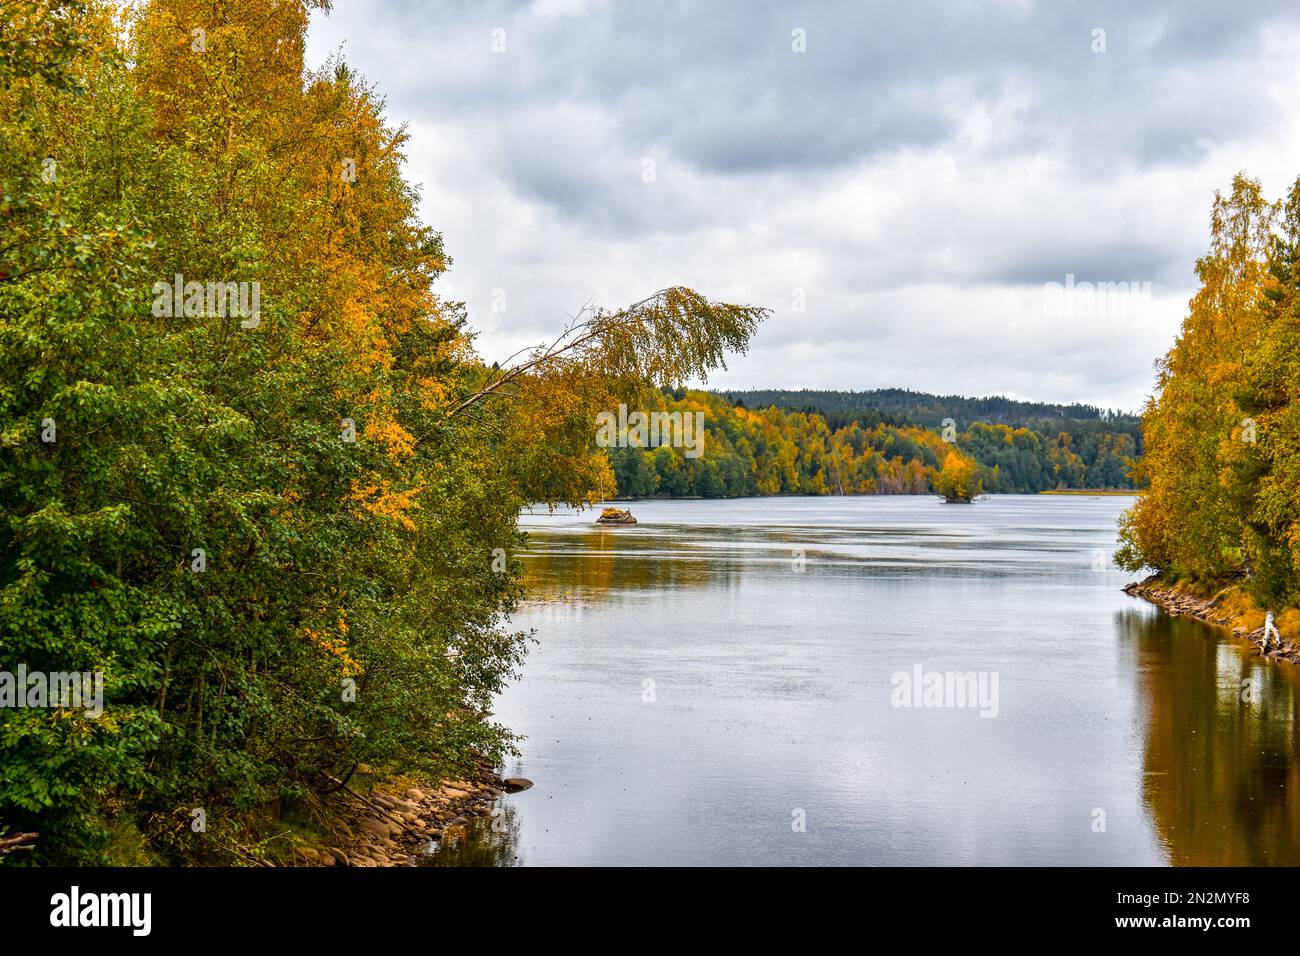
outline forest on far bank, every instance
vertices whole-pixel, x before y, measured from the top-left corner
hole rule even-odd
[[[949,455],[974,462],[976,477],[984,493],[1035,493],[1056,489],[1135,489],[1132,472],[1143,448],[1139,420],[1132,416],[1106,414],[1089,406],[1049,406],[998,399],[954,399],[892,389],[886,394],[907,399],[893,402],[886,412],[866,401],[887,393],[803,392],[709,392],[666,388],[644,401],[644,407],[685,414],[702,413],[705,435],[701,452],[665,443],[644,449],[628,445],[608,449],[620,497],[731,497],[800,494],[806,495],[929,494]],[[979,409],[1009,420],[992,422],[955,417]],[[777,407],[782,397],[800,402],[800,408]],[[827,410],[811,404],[829,398]],[[757,406],[761,399],[778,400]]]

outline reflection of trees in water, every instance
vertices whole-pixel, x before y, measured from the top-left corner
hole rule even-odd
[[[1124,645],[1135,650],[1140,693],[1149,715],[1146,725],[1144,798],[1175,865],[1300,864],[1300,754],[1296,733],[1300,722],[1300,682],[1291,664],[1268,662],[1223,640],[1220,632],[1192,619],[1127,611],[1116,616]]]
[[[599,600],[614,591],[700,588],[732,584],[739,579],[739,558],[733,550],[693,546],[689,539],[630,534],[625,531],[597,529],[589,533],[530,534],[530,549],[522,555],[525,574],[524,581],[528,598],[542,601],[582,599]]]
[[[464,827],[445,836],[438,851],[424,861],[423,865],[443,867],[505,867],[523,865],[519,856],[520,834],[519,815],[513,806],[497,804],[501,812],[498,816],[475,817]]]

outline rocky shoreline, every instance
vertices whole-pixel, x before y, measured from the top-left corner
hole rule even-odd
[[[389,792],[381,785],[364,795],[349,789],[341,791],[347,796],[349,812],[335,823],[338,839],[333,844],[321,847],[297,846],[293,852],[293,866],[391,867],[416,865],[420,855],[441,844],[444,839],[463,833],[475,817],[490,816],[501,793],[521,791],[532,786],[532,782],[522,778],[501,778],[491,764],[483,761],[472,779],[442,782],[437,787],[409,787],[400,793]]]
[[[1145,599],[1160,607],[1173,616],[1190,616],[1205,623],[1229,629],[1234,636],[1249,641],[1261,656],[1300,664],[1300,651],[1292,643],[1273,641],[1270,647],[1264,647],[1264,627],[1252,629],[1234,624],[1232,616],[1222,609],[1220,605],[1228,590],[1221,591],[1210,599],[1188,594],[1164,583],[1155,575],[1144,580],[1127,585],[1123,590],[1128,594]]]

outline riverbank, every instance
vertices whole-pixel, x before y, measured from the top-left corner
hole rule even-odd
[[[1037,493],[1043,495],[1070,495],[1093,496],[1105,495],[1124,496],[1134,496],[1138,494],[1138,489],[1106,488],[1097,488],[1095,489],[1055,489],[1045,490]]]
[[[1229,630],[1234,636],[1250,642],[1262,656],[1300,664],[1300,653],[1293,634],[1295,611],[1286,612],[1278,621],[1281,643],[1275,637],[1266,649],[1264,641],[1264,612],[1260,611],[1235,587],[1227,587],[1208,597],[1196,593],[1186,588],[1164,582],[1155,574],[1142,581],[1129,584],[1123,590],[1129,594],[1149,601],[1174,616],[1184,615]]]
[[[530,781],[500,777],[485,759],[470,778],[402,788],[400,781],[377,783],[367,792],[344,786],[334,796],[334,818],[331,823],[332,838],[316,845],[296,845],[290,865],[373,867],[414,866],[420,855],[435,852],[444,840],[465,830],[474,817],[489,816],[500,794],[528,788]]]

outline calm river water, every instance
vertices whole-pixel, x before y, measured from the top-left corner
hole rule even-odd
[[[593,512],[524,515],[531,542],[524,558],[532,600],[512,623],[537,635],[521,678],[498,700],[498,719],[526,738],[506,773],[534,779],[533,789],[503,798],[503,815],[435,857],[437,865],[1300,864],[1300,772],[1296,667],[1263,661],[1216,629],[1169,616],[1119,590],[1131,577],[1110,565],[1118,514],[1132,502],[1128,497],[996,496],[963,507],[911,496],[638,502],[636,527],[596,527]],[[971,674],[977,694],[929,698],[923,689],[949,672]]]

